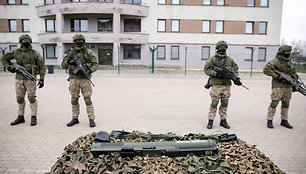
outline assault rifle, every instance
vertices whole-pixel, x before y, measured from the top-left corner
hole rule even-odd
[[[40,81],[33,75],[27,71],[26,70],[26,69],[18,64],[17,63],[15,59],[14,59],[10,60],[10,61],[12,65],[16,70],[22,74],[22,77],[23,75],[26,79],[34,81],[38,81],[38,85],[42,84],[41,83],[41,81]]]
[[[210,139],[204,140],[182,141],[175,141],[153,142],[132,142],[100,143],[94,143],[91,149],[91,153],[96,157],[101,154],[107,154],[117,152],[123,157],[147,156],[160,156],[165,155],[170,157],[185,156],[191,153],[198,156],[203,155],[212,155],[218,152],[218,148],[216,144],[215,140]]]
[[[80,70],[84,75],[90,82],[93,86],[94,87],[95,87],[92,81],[91,80],[91,74],[89,69],[85,66],[80,58],[74,58],[73,61],[75,63],[76,67],[73,72],[73,74],[75,74],[79,72]]]
[[[238,77],[232,72],[228,70],[224,67],[219,67],[215,66],[212,64],[210,64],[208,68],[212,68],[214,70],[218,73],[222,74],[223,77],[229,79],[233,81],[235,85],[241,86],[247,89],[248,90],[250,89],[248,88],[241,83],[243,82],[241,82],[239,77]],[[206,89],[209,89],[211,85],[209,83],[210,78],[205,86]]]
[[[284,73],[277,70],[270,68],[278,75],[279,75],[278,79],[284,79],[284,80],[292,85],[293,85],[293,90],[297,91],[304,95],[305,97],[306,95],[306,89],[305,85],[301,80],[300,78],[300,81],[296,80],[288,75]]]

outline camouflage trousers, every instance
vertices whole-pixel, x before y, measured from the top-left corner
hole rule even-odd
[[[228,85],[213,85],[210,92],[211,100],[212,98],[212,103],[211,103],[208,115],[208,119],[210,120],[214,120],[215,117],[217,112],[217,106],[219,102],[219,100],[221,100],[221,104],[219,108],[219,113],[220,117],[222,120],[226,119],[227,115],[227,111],[228,101],[231,95],[230,86]]]
[[[288,118],[289,104],[291,99],[292,93],[292,88],[272,88],[271,98],[271,102],[269,107],[268,108],[267,120],[273,120],[274,114],[275,116],[276,108],[277,106],[279,101],[282,101],[281,112],[281,119],[288,120]]]
[[[18,106],[18,115],[24,115],[25,109],[25,95],[27,94],[29,102],[30,102],[31,114],[33,116],[37,116],[37,111],[38,105],[36,99],[36,89],[37,89],[36,85],[36,81],[26,80],[22,80],[16,79],[15,82],[15,87],[16,95]]]
[[[90,81],[86,79],[70,79],[69,90],[71,95],[72,113],[72,117],[73,119],[77,119],[80,113],[80,110],[78,100],[80,96],[79,97],[80,90],[85,100],[85,101],[87,113],[89,119],[94,119],[95,117],[94,112],[94,108],[91,99],[92,91],[92,87]]]

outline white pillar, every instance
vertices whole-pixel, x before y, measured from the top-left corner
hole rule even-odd
[[[61,13],[57,13],[59,14],[56,14],[56,25],[55,23],[56,31],[59,35],[60,34],[64,31],[64,25],[65,27],[64,22],[64,17]]]

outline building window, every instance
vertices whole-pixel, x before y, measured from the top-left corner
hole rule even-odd
[[[46,32],[55,32],[55,19],[46,19],[45,22],[46,28]]]
[[[217,0],[217,5],[224,6],[225,5],[224,1],[226,0]]]
[[[172,20],[171,23],[171,31],[174,32],[179,32],[180,30],[180,26],[179,28],[180,24],[180,20]]]
[[[86,19],[72,19],[71,22],[71,31],[88,31],[88,20]]]
[[[255,6],[255,0],[247,0],[247,6]]]
[[[211,0],[203,0],[203,5],[211,5]]]
[[[70,2],[87,2],[87,0],[70,0]]]
[[[246,22],[246,28],[245,32],[249,34],[253,34],[253,30],[254,22]]]
[[[205,60],[209,58],[210,56],[210,47],[208,46],[202,46],[202,50],[201,59]]]
[[[141,0],[124,0],[124,3],[127,4],[141,4]]]
[[[45,4],[54,4],[54,0],[45,0]]]
[[[158,0],[158,4],[166,4],[166,0]]]
[[[180,0],[172,0],[172,4],[175,5],[179,5],[180,4]]]
[[[15,0],[8,0],[8,4],[16,4]]]
[[[56,45],[47,45],[46,48],[46,58],[52,59],[56,59],[57,57],[57,49]]]
[[[22,4],[29,4],[28,0],[22,0],[21,3]]]
[[[22,24],[23,32],[29,32],[30,30],[30,24],[29,20],[25,19],[26,20],[22,20]]]
[[[165,59],[165,50],[166,52],[165,48],[167,47],[163,46],[158,46],[157,49],[157,59]]]
[[[258,61],[265,61],[266,59],[266,48],[262,47],[259,47],[258,52]]]
[[[223,33],[224,27],[224,21],[216,21],[216,33]]]
[[[269,6],[268,5],[268,0],[261,0],[260,2],[260,6],[265,7]]]
[[[158,29],[158,32],[165,32],[166,30],[166,20],[162,19],[158,19],[158,25],[157,23],[158,27],[157,31]]]
[[[253,60],[253,47],[246,47],[245,50],[245,60],[248,61]]]
[[[124,45],[124,59],[141,59],[141,46],[139,45]]]
[[[210,21],[206,20],[202,21],[202,32],[208,32],[209,34],[210,30]]]
[[[259,34],[266,34],[267,28],[267,22],[260,22],[259,25]]]
[[[15,50],[17,49],[17,45],[9,45],[9,49],[10,51]]]
[[[17,24],[16,20],[9,20],[9,24],[10,32],[16,32],[17,30]]]
[[[98,0],[98,2],[113,2],[113,0]]]
[[[124,32],[141,32],[141,19],[124,19]]]
[[[113,19],[109,18],[105,18],[101,19],[98,19],[98,31],[112,31]]]
[[[171,59],[179,59],[179,46],[171,46]]]

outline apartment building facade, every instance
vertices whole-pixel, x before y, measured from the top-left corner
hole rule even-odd
[[[100,65],[138,65],[148,67],[152,66],[152,53],[149,49],[156,48],[154,62],[154,67],[169,67],[195,69],[201,69],[209,57],[215,54],[215,45],[218,40],[225,40],[229,43],[228,55],[234,59],[241,70],[250,70],[250,65],[259,70],[271,59],[275,56],[280,42],[280,32],[283,0],[32,0],[1,0],[0,5],[0,34],[1,38],[0,47],[6,51],[18,48],[18,37],[25,32],[33,38],[33,47],[39,51],[45,56],[46,65],[60,65],[64,55],[73,45],[72,38],[74,34],[79,33],[85,35],[87,44],[96,54]]]

